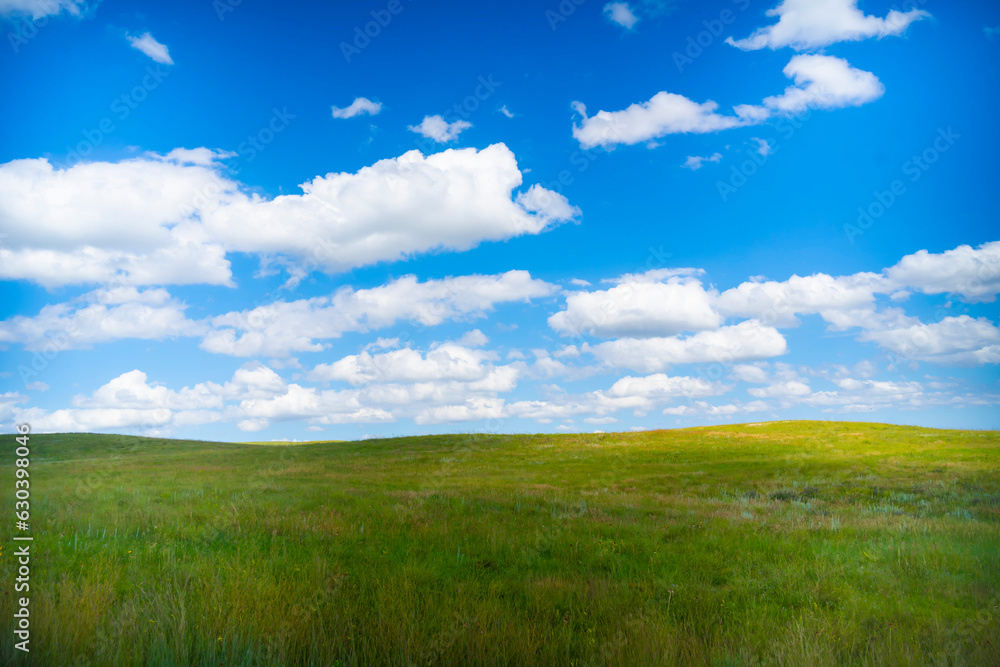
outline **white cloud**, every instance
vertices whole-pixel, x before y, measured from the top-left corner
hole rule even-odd
[[[738,40],[728,37],[725,42],[744,50],[791,47],[796,50],[813,49],[844,41],[856,41],[875,37],[880,38],[902,34],[913,21],[930,16],[927,12],[915,8],[903,13],[893,8],[884,19],[866,15],[857,7],[857,0],[784,0],[775,8],[767,11],[767,15],[780,17],[776,24],[757,29],[746,39]]]
[[[696,401],[690,404],[666,408],[661,412],[665,415],[682,416],[688,417],[692,416],[729,417],[739,414],[744,414],[771,409],[764,401],[754,401],[747,403],[736,402],[722,405],[714,405],[704,401]]]
[[[966,315],[947,317],[936,323],[924,324],[911,319],[909,326],[895,327],[865,331],[859,336],[859,340],[875,342],[906,360],[916,360],[947,364],[971,365],[1000,363],[1000,328],[986,318],[972,318]]]
[[[720,394],[728,391],[728,387],[716,384],[703,379],[680,376],[673,377],[660,373],[642,377],[635,377],[627,376],[617,380],[605,394],[615,398],[641,397],[660,400],[679,397],[701,397]]]
[[[150,155],[115,163],[94,162],[57,169],[46,159],[23,159],[0,164],[0,227],[8,234],[0,254],[0,279],[28,279],[48,287],[77,283],[180,284],[231,284],[230,266],[222,245],[208,236],[193,215],[193,205],[211,191],[216,206],[233,197],[239,185],[218,176],[212,166],[191,162],[192,158],[205,159],[206,153],[174,152],[165,156]]]
[[[614,112],[600,111],[595,115],[588,118],[585,106],[579,102],[573,102],[573,109],[583,117],[580,125],[574,124],[573,135],[585,149],[600,146],[609,147],[619,144],[633,145],[671,134],[688,133],[709,133],[740,126],[746,123],[741,118],[734,116],[726,116],[715,113],[719,105],[712,101],[697,103],[681,95],[660,91],[647,102],[633,104],[624,110]]]
[[[35,432],[90,432],[110,430],[136,430],[146,433],[170,426],[175,414],[167,409],[108,409],[102,408],[81,410],[63,409],[47,412],[37,408],[33,408],[19,413],[19,419],[31,424]],[[206,414],[205,422],[211,421]]]
[[[536,420],[544,423],[548,420],[563,419],[577,415],[589,415],[588,419],[602,418],[620,410],[629,410],[638,415],[646,414],[653,409],[680,398],[694,398],[725,394],[731,387],[702,379],[680,376],[674,377],[663,374],[655,374],[644,377],[625,377],[620,379],[608,390],[600,390],[577,395],[558,393],[547,400],[537,401],[519,401],[506,404],[503,410],[503,416]],[[587,423],[611,423],[591,421]]]
[[[362,405],[356,391],[322,391],[292,383],[288,385],[285,393],[271,397],[242,400],[232,414],[252,421],[256,425],[262,420],[285,421],[304,418],[317,423],[389,422],[395,418],[388,411]]]
[[[899,382],[867,380],[859,380],[852,378],[843,378],[835,381],[835,382],[841,389],[854,392],[865,391],[875,394],[888,395],[919,392],[922,388],[921,384],[916,382]]]
[[[15,415],[21,410],[18,406],[29,401],[29,397],[17,392],[0,393],[0,423],[4,424],[5,428],[9,427],[10,423],[15,419]]]
[[[383,354],[362,353],[345,358],[333,364],[320,365],[309,375],[309,379],[349,381],[358,388],[343,390],[321,390],[296,384],[283,386],[281,391],[245,400],[226,412],[234,418],[252,420],[255,427],[260,425],[260,421],[305,419],[311,424],[390,422],[402,417],[414,418],[418,423],[471,420],[490,406],[503,406],[496,394],[513,391],[519,370],[512,366],[495,367],[489,362],[495,355],[447,343],[436,347],[424,354],[408,348]]]
[[[723,327],[714,331],[704,331],[688,337],[654,338],[637,339],[623,338],[598,344],[593,346],[585,345],[585,349],[606,365],[619,368],[628,368],[643,372],[658,372],[678,364],[716,362],[727,363],[768,358],[786,354],[788,350],[785,338],[774,327],[764,326],[756,320],[748,320],[735,325]]]
[[[160,385],[148,383],[146,374],[137,369],[118,376],[89,395],[77,395],[70,400],[73,407],[48,412],[39,408],[32,408],[17,411],[17,419],[31,424],[34,432],[80,432],[110,430],[138,430],[144,432],[157,432],[179,426],[200,424],[218,421],[221,417],[222,397],[218,395],[219,384],[205,383],[175,391]]]
[[[27,350],[86,348],[93,344],[128,338],[161,340],[168,337],[197,335],[205,331],[205,326],[186,318],[184,312],[187,306],[172,298],[164,289],[148,289],[141,292],[133,287],[104,288],[86,294],[72,302],[46,306],[34,317],[16,316],[0,323],[0,342],[15,342],[23,344]]]
[[[495,368],[488,362],[496,357],[495,353],[469,348],[453,343],[444,343],[423,354],[416,350],[408,348],[373,355],[367,352],[345,357],[331,364],[321,364],[306,376],[311,381],[341,381],[356,386],[374,382],[423,382],[452,380],[466,382],[471,382],[485,378]]]
[[[605,5],[603,9],[603,13],[610,21],[619,25],[627,29],[631,30],[635,24],[639,20],[627,2],[612,2]]]
[[[481,347],[487,344],[489,341],[488,337],[479,329],[474,329],[464,334],[457,342],[460,345],[468,347]]]
[[[714,295],[706,291],[699,280],[692,276],[698,272],[691,270],[657,270],[642,274],[622,276],[613,289],[592,292],[580,291],[570,293],[566,299],[566,309],[551,316],[548,321],[553,329],[564,335],[579,335],[586,333],[602,337],[621,336],[667,336],[686,331],[697,331],[716,328],[722,324],[722,318],[713,308]]]
[[[168,47],[158,41],[148,32],[147,32],[138,37],[130,35],[126,35],[126,37],[132,47],[138,50],[158,63],[169,65],[175,64],[169,53]]]
[[[918,290],[926,294],[938,294],[945,293],[957,295],[970,302],[994,302],[1000,290],[1000,240],[983,244],[974,249],[966,244],[939,254],[932,254],[925,250],[903,257],[897,264],[885,270],[889,279],[899,286]]]
[[[885,92],[884,86],[874,74],[850,66],[846,60],[827,55],[797,55],[783,68],[783,73],[794,81],[795,85],[788,87],[782,95],[769,97],[763,100],[764,106],[780,113],[796,114],[811,108],[831,109],[852,106],[860,106],[880,98]]]
[[[149,384],[145,373],[137,369],[121,375],[95,390],[90,396],[77,395],[70,401],[75,408],[154,410],[158,409],[177,410],[188,410],[221,408],[223,403],[222,398],[215,393],[209,384],[199,384],[191,388],[185,388],[175,391],[161,385]]]
[[[332,107],[332,117],[339,119],[345,119],[364,114],[373,115],[380,113],[382,107],[381,103],[374,102],[365,97],[357,97],[350,105],[344,108]]]
[[[512,118],[514,117],[514,113],[513,113],[508,109],[506,105],[502,105],[499,111],[508,118]]]
[[[270,424],[267,419],[259,418],[255,418],[238,421],[236,425],[241,431],[248,432],[255,432],[266,429]]]
[[[717,114],[718,104],[712,101],[699,104],[681,95],[661,91],[646,102],[631,105],[624,110],[611,112],[601,111],[591,117],[587,117],[586,108],[581,102],[573,102],[573,108],[582,118],[582,123],[573,125],[573,135],[584,148],[602,147],[609,148],[619,144],[629,145],[651,141],[670,134],[711,133],[733,128],[759,124],[776,114],[797,113],[809,108],[831,109],[865,104],[882,96],[885,88],[874,74],[851,67],[846,60],[826,55],[795,55],[782,72],[796,84],[788,87],[782,95],[764,98],[762,105],[740,104],[733,108],[735,115]]]
[[[887,283],[881,275],[870,273],[860,273],[849,276],[835,277],[823,274],[802,277],[794,275],[785,281],[746,282],[719,294],[716,304],[720,312],[727,316],[756,317],[767,323],[785,327],[797,325],[796,314],[820,314],[829,321],[835,321],[839,313],[861,310],[867,312],[874,307],[875,293],[886,288]]]
[[[0,0],[0,16],[29,16],[33,19],[38,19],[45,16],[58,15],[64,11],[75,16],[81,16],[88,8],[86,0]]]
[[[734,377],[744,382],[759,384],[764,384],[769,382],[769,376],[766,370],[761,365],[755,364],[739,364],[732,367],[731,371]]]
[[[767,140],[760,138],[756,137],[752,137],[751,140],[757,144],[757,151],[759,155],[763,156],[767,156],[773,152],[773,148]]]
[[[280,196],[268,201],[249,197],[214,211],[206,227],[231,250],[250,252],[275,252],[303,258],[332,272],[384,261],[395,261],[433,250],[468,250],[485,241],[538,233],[579,213],[563,196],[536,185],[511,200],[512,192],[523,180],[514,156],[504,144],[496,144],[484,149],[450,149],[426,157],[414,150],[398,158],[382,160],[355,173],[328,174],[301,185],[305,194]]]
[[[867,412],[885,408],[908,409],[918,409],[936,405],[954,405],[962,399],[955,395],[950,395],[940,392],[927,393],[921,383],[912,381],[906,382],[859,380],[851,378],[843,378],[835,382],[840,389],[832,391],[818,391],[808,395],[795,397],[788,403],[825,408],[824,412]]]
[[[384,261],[395,261],[428,251],[467,250],[483,242],[539,233],[580,213],[563,196],[536,185],[513,196],[523,179],[509,148],[498,144],[482,149],[449,150],[425,157],[416,150],[351,173],[327,174],[302,185],[302,195],[282,195],[270,200],[243,192],[240,184],[223,176],[217,160],[229,155],[204,149],[176,150],[164,156],[152,154],[116,163],[96,162],[57,169],[45,159],[16,160],[0,165],[0,227],[8,234],[0,254],[0,279],[29,279],[49,287],[77,283],[162,284],[232,284],[227,252],[256,253],[303,261],[298,273],[317,268],[335,272]]]
[[[216,330],[205,337],[201,348],[211,352],[241,356],[263,355],[281,357],[297,351],[320,351],[323,346],[316,341],[338,337],[349,331],[365,332],[389,326],[399,321],[412,321],[429,327],[450,319],[482,317],[498,304],[549,296],[559,291],[558,286],[532,278],[527,271],[510,271],[503,274],[488,276],[472,275],[420,282],[413,276],[405,276],[380,287],[356,290],[345,286],[332,296],[269,304],[246,311],[229,313],[213,318],[212,323]]]
[[[414,422],[421,425],[451,422],[477,421],[491,419],[503,419],[505,400],[496,398],[473,397],[460,404],[437,406],[425,409],[415,416]]]
[[[421,123],[415,126],[408,126],[409,130],[440,143],[447,143],[455,140],[463,130],[470,128],[472,124],[464,120],[459,120],[449,123],[440,115],[425,116]]]
[[[73,398],[71,408],[49,412],[36,408],[18,411],[17,418],[29,421],[35,431],[65,431],[136,430],[149,433],[167,433],[178,427],[232,419],[240,430],[257,431],[266,428],[271,420],[306,419],[316,423],[385,422],[395,419],[389,411],[361,404],[358,392],[320,391],[295,384],[287,384],[268,367],[252,362],[238,370],[231,380],[221,385],[209,382],[176,391],[149,381],[145,373],[135,370],[123,374],[100,387],[88,396],[80,395]]]
[[[620,420],[613,417],[590,417],[583,419],[584,423],[595,425],[606,425],[616,423]]]
[[[685,162],[682,166],[691,170],[697,170],[701,168],[704,162],[710,162],[717,163],[721,161],[722,157],[720,153],[717,152],[708,157],[696,156],[688,156]]]
[[[788,397],[791,396],[806,396],[812,393],[811,387],[804,382],[796,380],[792,380],[773,383],[767,387],[747,389],[747,393],[756,398]]]

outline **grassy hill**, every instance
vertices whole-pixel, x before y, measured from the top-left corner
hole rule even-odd
[[[723,665],[1000,664],[1000,434],[854,423],[782,422],[649,432],[584,435],[453,435],[273,447],[96,435],[31,435],[32,526],[32,661],[40,665],[644,664]],[[3,435],[0,475],[10,519],[0,555],[0,581],[13,582],[14,437]],[[14,612],[13,584],[6,584],[0,602],[5,624]],[[15,653],[8,624],[0,653],[6,664]]]

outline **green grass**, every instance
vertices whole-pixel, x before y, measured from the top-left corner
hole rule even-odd
[[[456,435],[271,447],[94,435],[32,435],[32,660],[39,665],[366,665],[370,664],[749,665],[1000,665],[1000,434],[852,423],[781,422],[640,433],[587,435]],[[15,566],[9,536],[0,555],[0,619],[12,619]],[[13,521],[13,436],[4,436],[1,477]],[[0,658],[20,660],[8,623]]]

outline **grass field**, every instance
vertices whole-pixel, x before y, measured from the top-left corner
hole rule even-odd
[[[490,664],[867,665],[1000,665],[1000,434],[836,422],[782,422],[637,433],[582,435],[456,435],[271,447],[94,435],[31,435],[32,635],[30,661],[38,665],[247,665]],[[14,436],[2,436],[2,483],[11,518],[1,555],[3,664],[25,661],[12,642]]]

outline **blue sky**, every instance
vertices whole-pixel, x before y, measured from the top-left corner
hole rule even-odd
[[[947,427],[998,428],[1000,243],[996,170],[1000,8],[993,3],[818,1],[424,3],[419,0],[291,4],[212,1],[163,3],[0,0],[3,141],[0,148],[0,413],[6,431],[25,421],[37,431],[106,431],[229,440],[316,439],[464,431],[545,432],[642,429],[797,418],[869,420]]]

